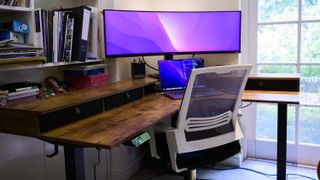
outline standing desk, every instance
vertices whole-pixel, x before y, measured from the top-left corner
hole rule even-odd
[[[84,171],[82,147],[94,147],[110,149],[120,145],[136,136],[179,111],[181,100],[173,100],[158,93],[147,93],[148,87],[157,81],[147,79],[145,80],[132,80],[120,82],[104,87],[84,90],[64,95],[19,105],[0,108],[0,116],[9,118],[7,119],[1,118],[0,123],[0,131],[13,134],[29,136],[37,138],[53,143],[65,146],[65,157],[66,175],[68,180],[76,179],[80,180],[84,179]],[[47,113],[58,112],[67,108],[74,108],[77,113],[75,106],[105,98],[111,98],[106,100],[112,101],[113,96],[124,95],[130,99],[131,97],[129,92],[133,92],[141,87],[144,94],[149,94],[139,99],[106,111],[95,114],[82,119],[48,131],[42,132],[36,122],[42,119],[37,117]],[[285,179],[286,166],[286,144],[287,104],[299,104],[299,92],[257,91],[250,91],[246,90],[243,95],[242,100],[244,101],[263,102],[278,103],[278,136],[277,179]],[[103,107],[109,103],[102,103]],[[59,102],[63,100],[63,103]]]

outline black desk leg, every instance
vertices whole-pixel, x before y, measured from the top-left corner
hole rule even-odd
[[[64,146],[65,164],[66,176],[66,180],[85,180],[84,157],[83,159],[83,149],[79,147],[75,147],[70,145],[66,145]]]
[[[278,121],[277,136],[277,180],[285,180],[286,178],[286,165],[287,145],[287,104],[281,103],[279,103],[278,106],[278,116],[277,123]]]

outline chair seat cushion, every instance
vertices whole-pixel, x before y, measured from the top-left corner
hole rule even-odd
[[[178,168],[185,168],[192,169],[206,165],[211,164],[213,164],[217,162],[222,161],[240,152],[241,147],[239,141],[235,141],[230,143],[220,146],[204,150],[186,153],[177,154],[177,164]],[[157,151],[160,157],[170,162],[170,159],[168,147],[166,138],[165,133],[159,133],[161,134],[156,134],[156,141]]]

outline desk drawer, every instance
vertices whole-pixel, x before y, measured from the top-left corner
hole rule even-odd
[[[86,103],[57,111],[43,115],[40,116],[40,132],[44,132],[58,127],[67,124],[84,118],[94,114],[99,113],[103,111],[103,101],[104,100],[101,99],[97,100]]]
[[[247,90],[261,90],[280,91],[290,91],[299,92],[300,86],[299,88],[300,84],[299,79],[295,80],[279,80],[273,79],[275,80],[269,79],[248,79],[248,81],[245,88]]]
[[[139,88],[135,89],[122,93],[107,97],[106,99],[105,97],[105,110],[111,109],[125,104],[141,98],[143,97],[143,88]]]

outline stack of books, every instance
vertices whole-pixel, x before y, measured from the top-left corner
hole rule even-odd
[[[39,92],[39,89],[37,83],[29,82],[20,82],[18,83],[13,83],[7,84],[0,86],[0,94],[2,94],[1,98],[2,100],[0,104],[3,106],[4,105],[17,104],[15,103],[25,102],[36,99]]]
[[[28,46],[19,46],[11,45],[9,44],[0,48],[0,66],[6,66],[20,64],[18,65],[25,64],[41,64],[45,62],[47,58],[43,56],[43,49],[41,48],[36,48]]]
[[[29,28],[28,24],[19,21],[13,20],[9,22],[0,23],[0,66],[12,65],[25,63],[32,64],[37,63],[42,63],[46,61],[46,59],[43,55],[43,48],[34,48],[33,45],[27,44],[27,37],[29,33]]]
[[[107,82],[108,76],[105,72],[105,64],[95,64],[97,65],[92,65],[72,66],[64,68],[64,79],[65,81],[70,83],[72,87],[78,89],[83,88],[94,87],[102,85],[105,85]]]

